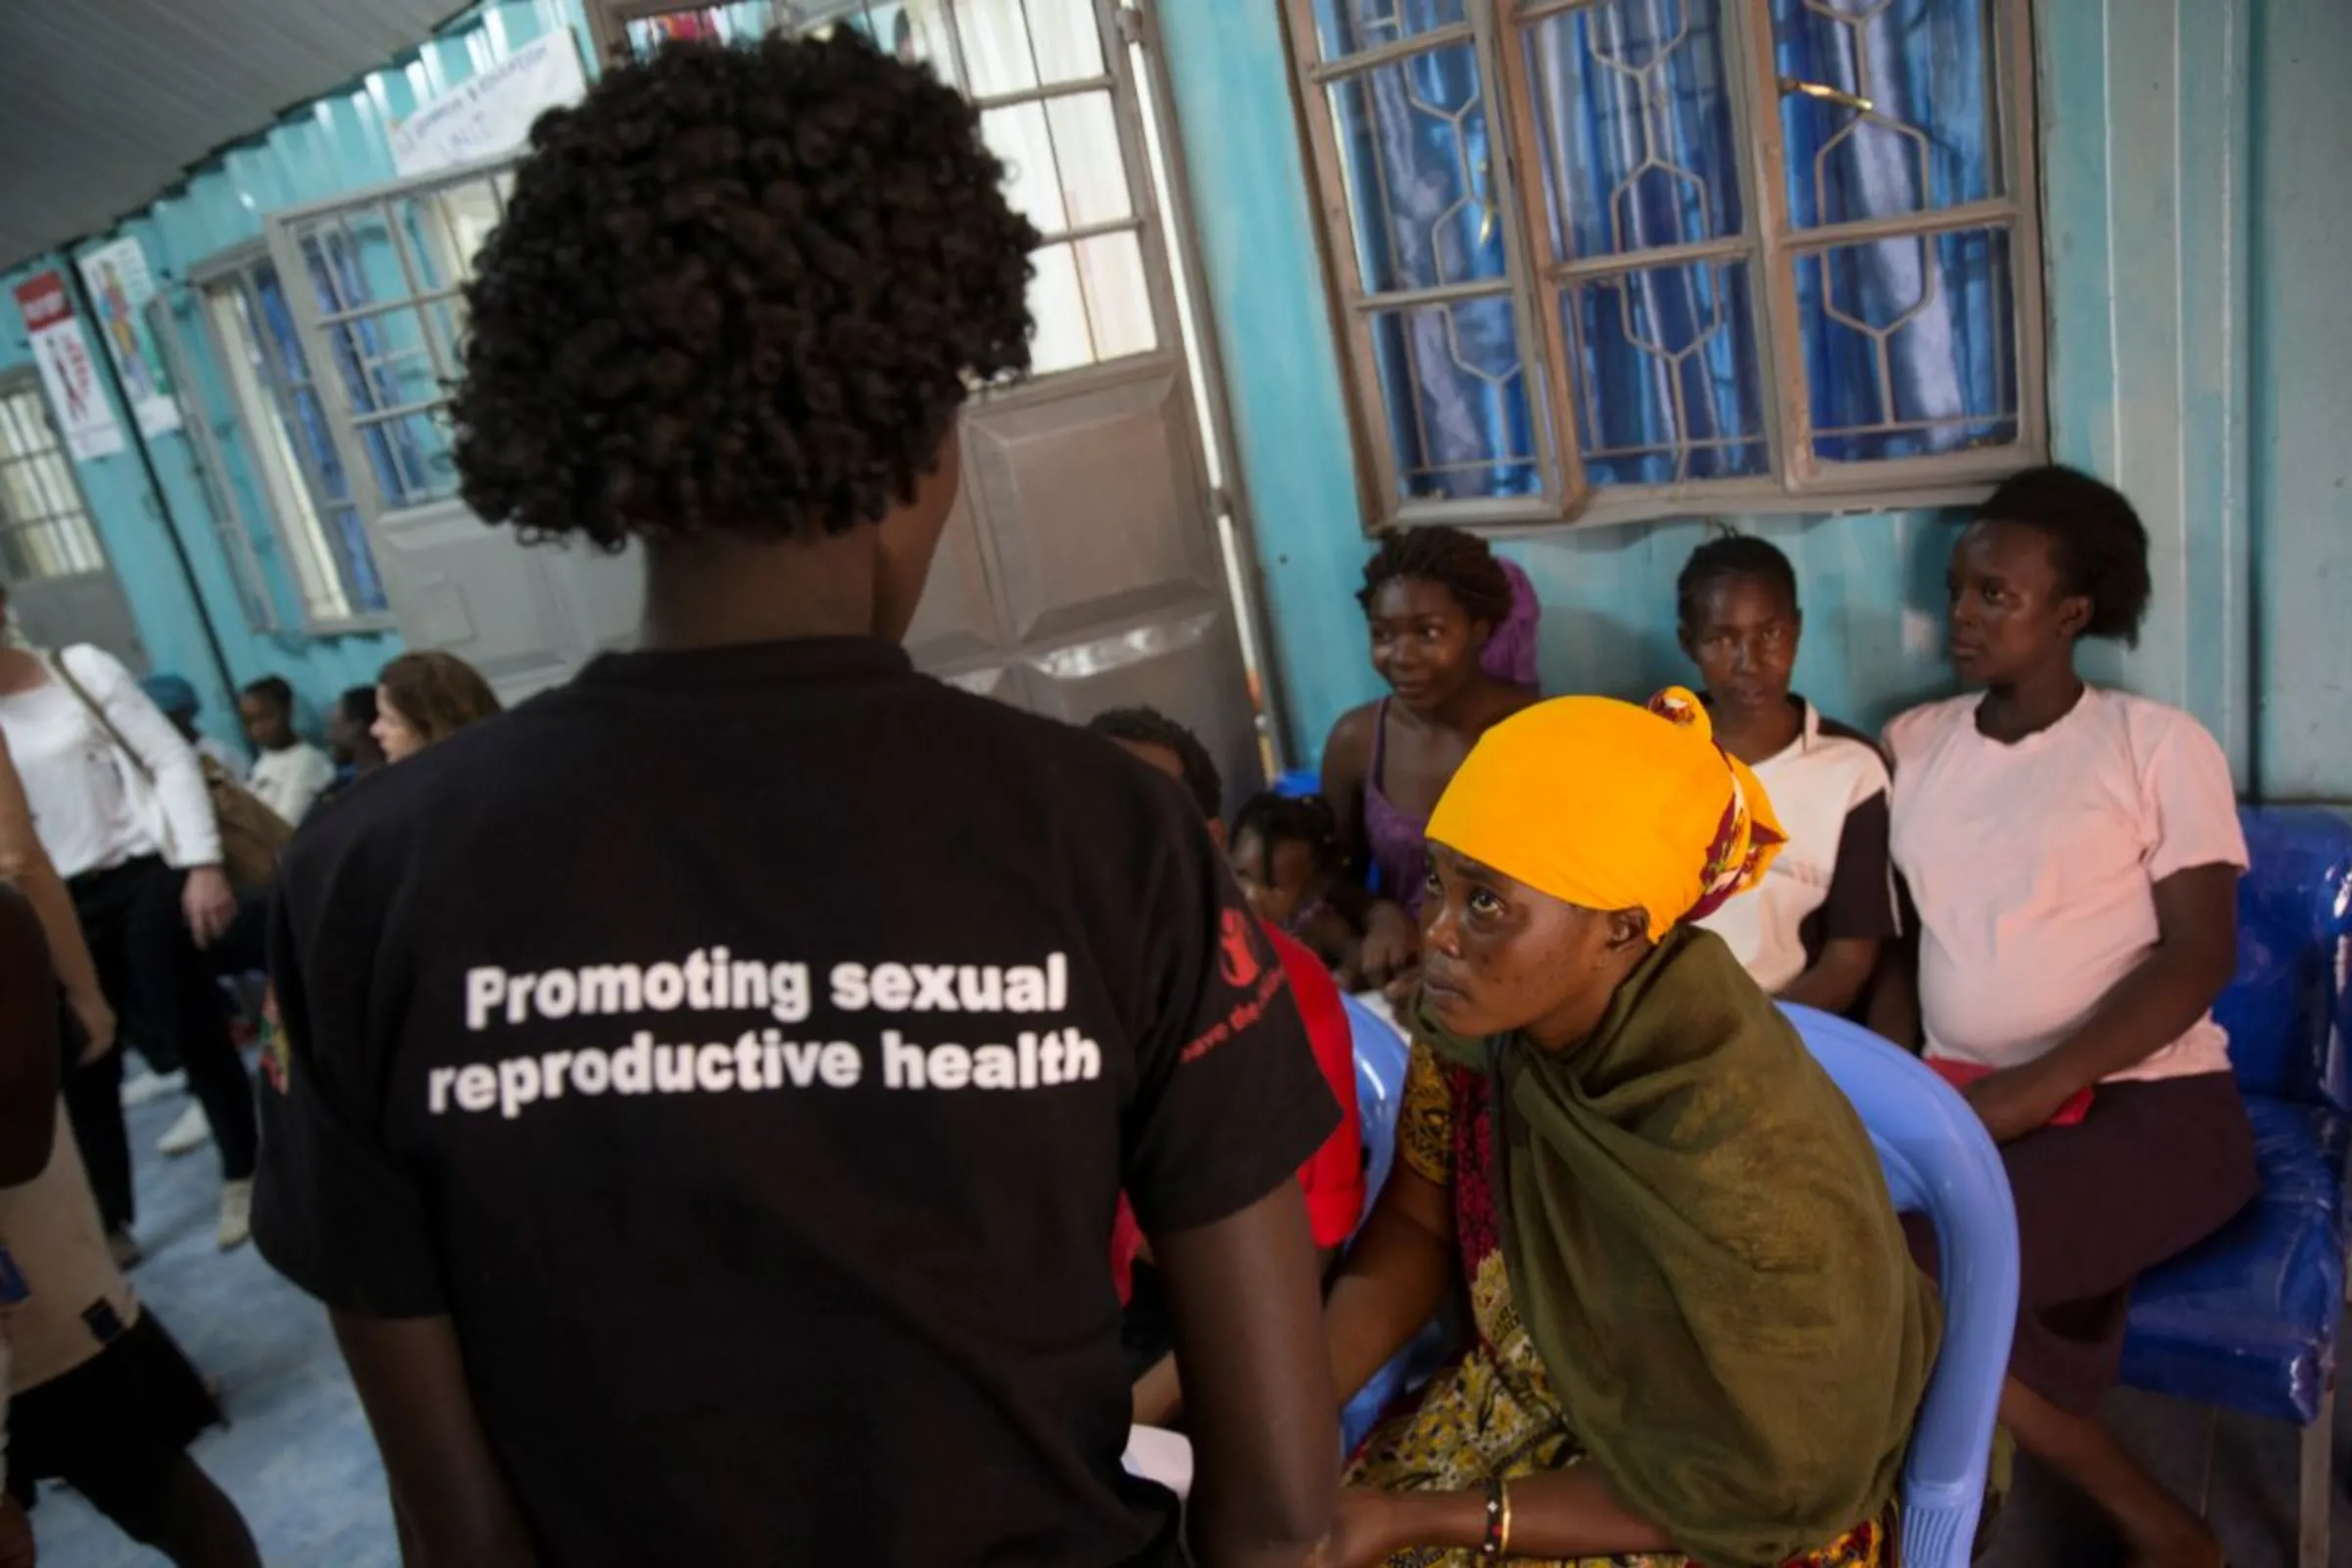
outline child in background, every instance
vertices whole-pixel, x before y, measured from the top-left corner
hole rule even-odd
[[[253,794],[290,825],[299,825],[324,790],[334,781],[334,766],[323,751],[301,738],[293,728],[294,693],[282,677],[268,676],[249,684],[240,694],[238,707],[245,730],[259,755],[247,784]]]
[[[1248,800],[1234,817],[1228,850],[1228,863],[1256,916],[1312,951],[1348,991],[1360,988],[1362,940],[1372,898],[1368,890],[1350,881],[1330,804],[1318,796],[1287,798],[1268,792]]]
[[[199,731],[196,721],[201,706],[195,687],[183,677],[172,673],[160,673],[141,680],[140,687],[200,757],[211,759],[231,780],[243,781],[247,763],[227,743]]]

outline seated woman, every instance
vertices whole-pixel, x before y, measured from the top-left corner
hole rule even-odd
[[[462,730],[499,715],[504,707],[487,681],[475,668],[454,655],[435,650],[404,654],[389,662],[378,674],[377,712],[369,731],[386,762],[400,762]]]
[[[1391,534],[1367,564],[1358,599],[1368,621],[1373,666],[1393,695],[1343,715],[1326,739],[1321,791],[1331,805],[1350,874],[1360,880],[1376,869],[1382,899],[1370,911],[1357,970],[1366,984],[1380,985],[1410,969],[1419,941],[1414,920],[1426,873],[1423,840],[1428,816],[1457,767],[1486,729],[1536,701],[1535,629],[1540,612],[1524,574],[1496,558],[1486,542],[1452,528],[1435,527]]]
[[[1877,967],[1882,945],[1898,930],[1888,852],[1888,776],[1883,758],[1868,737],[1830,718],[1788,688],[1803,627],[1794,571],[1783,552],[1760,538],[1734,535],[1711,540],[1694,551],[1678,579],[1679,641],[1705,679],[1705,700],[1719,745],[1751,766],[1768,791],[1788,840],[1753,896],[1732,901],[1697,923],[1721,936],[1757,984],[1787,1000],[1840,1014],[1853,1007]]]
[[[1422,1002],[1393,1172],[1332,1290],[1327,1317],[1338,1390],[1355,1391],[1438,1309],[1459,1272],[1468,1279],[1477,1338],[1468,1350],[1370,1436],[1352,1465],[1334,1563],[1467,1564],[1483,1553],[1556,1562],[1860,1565],[1880,1562],[1886,1509],[1940,1334],[1937,1302],[1910,1258],[1874,1152],[1854,1110],[1722,942],[1688,923],[1755,881],[1781,842],[1767,797],[1748,769],[1714,746],[1704,709],[1679,688],[1644,709],[1596,697],[1546,702],[1490,730],[1451,782],[1432,820]]]
[[[1312,952],[1347,989],[1354,990],[1361,980],[1356,970],[1373,894],[1348,874],[1329,804],[1320,797],[1292,798],[1265,791],[1246,801],[1234,817],[1228,847],[1228,864],[1257,918]]]
[[[2151,596],[2146,532],[2126,498],[2097,480],[2065,468],[2040,468],[2003,483],[1958,540],[1950,564],[1950,645],[1956,673],[1984,691],[1910,710],[1887,728],[1894,767],[1893,855],[1919,910],[1916,983],[1880,988],[1918,1005],[1873,1018],[1896,1039],[1916,1040],[1958,1081],[2002,1150],[2018,1209],[2022,1261],[2020,1312],[2000,1417],[2021,1446],[2087,1494],[2116,1522],[2140,1563],[2211,1564],[2221,1559],[2214,1538],[2099,1425],[2096,1408],[2118,1371],[2130,1287],[2138,1274],[2217,1231],[2257,1190],[2251,1134],[2211,1005],[2235,967],[2235,882],[2247,859],[2227,762],[2213,739],[2191,715],[2147,699],[2086,685],[2076,669],[2076,646],[2084,636],[2132,640]],[[2080,1124],[2052,1126],[2073,1102],[2092,1091]]]

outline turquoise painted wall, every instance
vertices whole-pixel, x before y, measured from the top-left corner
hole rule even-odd
[[[2158,601],[2138,651],[2100,656],[2097,673],[2195,710],[2225,742],[2242,786],[2274,796],[2352,798],[2352,744],[2342,734],[2352,650],[2321,648],[2330,570],[2352,584],[2352,496],[2344,479],[2352,408],[2352,331],[2330,300],[2352,210],[2352,163],[2315,129],[2341,122],[2336,87],[2352,68],[2352,9],[2330,0],[2042,0],[2037,7],[2053,438],[2058,457],[2098,470],[2132,493],[2151,528]],[[1365,551],[1336,354],[1274,0],[1183,0],[1159,9],[1216,332],[1222,349],[1295,755],[1311,759],[1337,713],[1377,694],[1351,594]],[[1909,511],[1822,517],[1727,517],[1788,551],[1803,581],[1808,624],[1797,679],[1819,703],[1852,721],[1877,724],[1908,703],[1950,689],[1941,655],[1941,573],[1954,519]],[[1545,606],[1542,655],[1547,688],[1637,694],[1688,673],[1672,639],[1672,578],[1706,528],[1697,522],[1558,529],[1502,543],[1527,568]]]
[[[593,57],[578,0],[511,0],[483,6],[409,55],[342,89],[286,114],[269,131],[227,151],[135,217],[74,247],[76,254],[122,235],[136,236],[173,302],[183,347],[196,364],[195,387],[181,389],[184,416],[231,428],[238,422],[184,280],[189,267],[261,236],[264,214],[373,185],[394,178],[388,132],[399,120],[521,45],[555,28],[571,27],[586,61]],[[237,740],[228,687],[278,673],[294,682],[313,720],[342,688],[367,683],[402,644],[390,633],[326,636],[253,632],[197,469],[194,446],[184,431],[146,443],[163,493],[160,507],[133,451],[76,466],[156,669],[175,669],[199,684],[208,728]],[[299,599],[270,528],[257,528],[264,572],[285,617],[299,624]],[[28,360],[22,320],[12,309],[0,313],[0,371]],[[257,522],[269,515],[231,442],[227,475]],[[161,532],[166,512],[189,558],[193,586]],[[209,618],[228,666],[225,680],[203,636]],[[68,265],[62,254],[28,267]]]
[[[2342,630],[2352,594],[2352,313],[2347,313],[2341,281],[2352,247],[2352,148],[2345,136],[2344,88],[2352,78],[2352,10],[2337,0],[2273,0],[2261,9],[2251,46],[2256,71],[2266,89],[2256,107],[2252,141],[2254,209],[2249,380],[2253,394],[2248,450],[2258,532],[2254,555],[2254,667],[2260,699],[2257,724],[2260,787],[2278,798],[2344,799],[2352,785],[2352,638]]]

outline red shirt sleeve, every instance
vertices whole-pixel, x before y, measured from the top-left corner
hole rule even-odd
[[[1343,1114],[1336,1129],[1298,1172],[1317,1248],[1341,1247],[1354,1232],[1364,1207],[1364,1166],[1351,1029],[1338,987],[1319,957],[1305,946],[1269,925],[1263,928],[1278,954],[1297,1005],[1304,1021],[1315,1058]]]
[[[1129,1304],[1132,1294],[1133,1267],[1140,1250],[1141,1232],[1128,1200],[1122,1192],[1118,1200],[1111,1242],[1111,1265],[1115,1289],[1122,1308]]]

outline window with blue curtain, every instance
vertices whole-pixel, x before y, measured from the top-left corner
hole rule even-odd
[[[1362,440],[1384,513],[1372,522],[1665,515],[1723,506],[1768,510],[1944,499],[2041,458],[2038,242],[2034,223],[2026,0],[1290,0],[1315,172],[1347,225],[1326,237],[1348,343]]]

